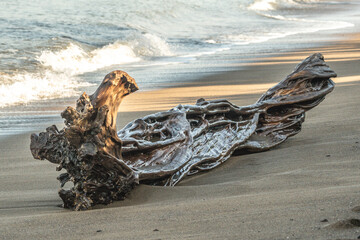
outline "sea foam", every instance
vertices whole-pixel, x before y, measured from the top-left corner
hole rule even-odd
[[[128,63],[135,62],[140,60],[135,54],[131,48],[127,46],[117,43],[110,44],[102,48],[87,52],[82,48],[76,44],[70,43],[68,47],[59,51],[43,51],[37,59],[43,66],[50,67],[53,71],[66,73],[70,75],[76,75],[97,70],[104,67],[110,66],[116,64]]]
[[[19,73],[10,74],[0,73],[0,107],[3,107],[20,104],[25,104],[32,101],[47,99],[63,98],[77,95],[79,92],[77,88],[92,85],[82,80],[78,75],[114,65],[119,65],[137,62],[141,61],[143,57],[162,56],[170,56],[172,53],[166,41],[155,35],[147,33],[143,34],[130,35],[127,39],[121,41],[119,40],[99,48],[88,50],[79,43],[71,42],[61,50],[46,50],[39,53],[36,59],[40,64],[34,72],[23,71]]]
[[[255,0],[249,7],[248,9],[258,11],[266,11],[277,10],[283,8],[304,8],[308,6],[310,4],[314,4],[319,2],[319,0]]]
[[[27,73],[11,74],[0,74],[0,82],[3,82],[0,86],[0,107],[4,107],[16,104],[23,104],[31,101],[43,99],[50,99],[68,97],[78,94],[77,88],[83,86],[89,86],[89,83],[79,81],[74,77],[70,77],[66,74],[61,74],[50,71],[45,71],[41,73]]]
[[[117,41],[100,48],[95,49],[89,52],[85,50],[79,45],[72,43],[69,44],[66,48],[59,51],[51,51],[49,50],[43,51],[37,59],[43,66],[50,67],[53,71],[66,73],[72,75],[76,75],[95,71],[99,69],[113,65],[118,65],[142,61],[141,60],[143,56],[161,56],[172,55],[171,51],[166,42],[156,35],[148,34],[141,34],[131,35],[124,41]]]

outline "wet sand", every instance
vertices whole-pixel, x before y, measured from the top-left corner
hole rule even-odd
[[[140,185],[124,200],[105,206],[97,206],[92,211],[74,212],[60,208],[61,200],[57,194],[58,185],[56,166],[44,161],[33,160],[29,148],[29,133],[0,139],[0,190],[0,239],[7,239],[356,239],[360,234],[359,221],[349,219],[360,219],[360,199],[360,121],[360,50],[359,35],[351,35],[348,40],[335,42],[324,47],[264,56],[256,59],[242,70],[217,74],[193,83],[187,83],[178,87],[150,92],[139,92],[128,97],[123,102],[117,123],[119,128],[134,119],[156,111],[168,109],[180,103],[184,104],[195,103],[196,99],[202,97],[209,99],[226,98],[238,105],[252,104],[268,88],[288,75],[298,62],[314,52],[322,52],[332,69],[338,73],[335,90],[317,107],[308,112],[301,132],[276,148],[266,152],[232,157],[225,163],[212,171],[188,178],[175,187],[159,187]]]

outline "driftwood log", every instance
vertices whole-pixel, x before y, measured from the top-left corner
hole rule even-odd
[[[62,173],[58,178],[62,188],[69,180],[75,185],[68,190],[60,189],[59,194],[64,203],[64,207],[76,210],[85,210],[97,204],[108,204],[115,200],[120,200],[139,183],[169,186],[173,186],[185,177],[214,168],[224,162],[234,153],[238,154],[268,150],[301,131],[301,125],[304,120],[306,111],[318,105],[335,86],[330,77],[336,77],[336,73],[326,65],[321,54],[315,54],[302,61],[289,76],[268,91],[253,105],[239,107],[225,100],[217,100],[207,101],[201,98],[193,105],[179,105],[169,111],[159,112],[131,122],[120,131],[116,133],[116,119],[119,106],[123,97],[139,89],[134,79],[123,71],[114,71],[108,74],[94,94],[89,96],[84,92],[77,101],[76,108],[68,107],[61,115],[65,120],[65,128],[59,131],[54,125],[46,129],[46,132],[31,135],[31,151],[35,159],[45,159],[58,165],[57,170],[65,169],[67,173]]]

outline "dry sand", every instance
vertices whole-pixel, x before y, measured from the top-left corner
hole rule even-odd
[[[175,187],[158,187],[139,185],[125,200],[83,212],[74,212],[60,208],[61,201],[57,194],[58,184],[54,165],[32,159],[29,149],[29,134],[17,135],[0,140],[0,239],[276,239],[356,239],[360,234],[359,221],[348,219],[360,219],[360,198],[360,105],[360,52],[359,35],[352,35],[349,40],[334,43],[321,48],[265,56],[251,63],[243,70],[215,75],[191,84],[183,84],[181,87],[134,94],[125,99],[119,118],[119,126],[151,112],[170,108],[179,103],[194,103],[197,98],[203,97],[207,99],[226,98],[239,105],[253,104],[263,91],[289,74],[297,63],[313,52],[322,52],[330,65],[339,75],[335,89],[318,107],[308,112],[301,132],[276,148],[266,152],[233,157],[224,164],[212,171],[188,178]]]

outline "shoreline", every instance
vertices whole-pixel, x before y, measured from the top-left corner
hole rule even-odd
[[[194,104],[198,98],[204,97],[207,99],[231,95],[262,93],[272,84],[275,84],[286,76],[281,75],[275,76],[277,80],[270,83],[263,80],[261,76],[250,80],[239,80],[230,77],[255,66],[280,64],[293,63],[295,65],[313,53],[313,49],[317,49],[317,52],[333,52],[337,45],[341,45],[344,42],[354,41],[359,39],[356,29],[357,24],[355,27],[350,27],[341,28],[341,34],[336,31],[340,29],[331,30],[323,30],[313,33],[296,34],[288,36],[268,40],[260,43],[262,49],[266,46],[271,46],[269,51],[262,52],[246,53],[235,60],[231,60],[225,61],[223,65],[215,66],[214,70],[206,72],[194,72],[191,77],[184,75],[186,80],[179,82],[168,82],[156,88],[152,87],[148,90],[142,91],[140,85],[140,91],[125,98],[120,108],[120,112],[149,111],[161,111],[168,110],[179,104]],[[37,132],[54,123],[62,125],[62,120],[59,114],[68,106],[74,106],[77,98],[84,90],[89,94],[95,91],[103,76],[101,77],[96,85],[82,89],[80,89],[78,96],[71,97],[60,99],[51,99],[44,101],[38,101],[32,102],[22,105],[11,106],[0,109],[0,124],[5,124],[5,128],[0,128],[0,136],[3,137],[11,136],[28,132]],[[209,87],[209,85],[217,86],[222,85],[226,85],[223,90],[227,94],[213,94],[214,88]],[[187,96],[183,97],[178,95],[169,102],[166,96],[174,93],[174,88],[176,92],[187,92]],[[247,90],[238,90],[239,94],[236,94],[234,87],[248,83]],[[348,57],[342,60],[355,60],[359,58],[358,52],[351,57]],[[324,54],[327,62],[337,61],[340,59],[330,59]],[[251,83],[267,82],[267,85],[251,85]],[[303,40],[307,38],[311,38],[314,33],[315,35],[315,41]],[[143,106],[136,101],[143,101],[147,103],[148,107]],[[160,108],[149,107],[150,104],[159,104]],[[289,40],[290,43],[286,44],[285,49],[281,49],[282,44]],[[152,96],[153,94],[160,98],[154,102]],[[225,78],[225,82],[219,82],[218,78]],[[189,89],[194,94],[189,97]],[[7,115],[12,116],[11,120],[7,119]],[[40,111],[44,111],[44,115],[39,115]],[[294,69],[289,69],[288,74]],[[233,54],[238,53],[239,48]],[[283,57],[295,54],[295,56]],[[350,18],[355,22],[354,17]],[[233,87],[228,85],[233,83]],[[163,102],[167,102],[166,106]],[[222,54],[222,52],[216,54]]]
[[[165,111],[170,109],[179,104],[195,104],[198,98],[204,98],[208,100],[219,99],[227,97],[231,100],[237,101],[238,98],[244,95],[258,94],[259,98],[268,89],[276,84],[292,72],[295,66],[307,57],[316,52],[321,52],[324,56],[326,61],[330,66],[332,62],[343,62],[360,60],[360,48],[347,48],[351,44],[357,44],[360,39],[360,33],[352,33],[347,35],[343,39],[325,43],[318,47],[309,49],[301,48],[281,53],[277,53],[267,54],[263,57],[257,56],[247,62],[238,65],[239,70],[228,71],[212,74],[208,76],[200,78],[193,82],[184,82],[170,87],[149,91],[140,91],[127,96],[120,106],[119,115],[121,116],[122,112],[150,111]],[[354,81],[358,81],[359,76],[354,76],[339,69],[338,77],[334,79],[334,83],[344,83]],[[285,76],[283,73],[278,74],[273,71],[275,66],[284,64],[293,65]],[[268,70],[270,75],[266,77],[272,81],[263,78],[262,74],[253,74],[259,66],[263,67],[262,72]],[[254,103],[257,99],[244,103],[242,102],[238,104],[248,105]],[[341,58],[338,57],[341,53]]]
[[[274,149],[266,152],[232,157],[223,165],[206,173],[187,178],[174,188],[169,188],[139,185],[125,200],[84,212],[74,212],[57,207],[62,202],[56,193],[59,185],[55,165],[32,159],[29,147],[29,134],[12,135],[0,140],[0,147],[2,167],[0,177],[2,193],[0,200],[0,237],[7,238],[49,239],[66,238],[116,239],[120,237],[127,239],[175,239],[179,238],[204,239],[312,239],[355,238],[360,235],[360,230],[353,226],[345,226],[341,221],[360,217],[352,209],[360,204],[357,200],[360,186],[360,171],[358,167],[358,156],[360,152],[360,131],[358,121],[360,117],[358,109],[360,85],[360,51],[359,34],[354,34],[352,39],[335,41],[333,45],[316,48],[310,51],[327,50],[330,58],[324,53],[325,60],[338,75],[334,80],[336,84],[335,89],[319,106],[308,112],[301,132]],[[129,95],[122,104],[118,116],[118,128],[135,119],[160,110],[167,110],[178,104],[194,104],[199,96],[206,99],[225,98],[237,105],[253,104],[263,92],[290,73],[309,51],[296,50],[292,52],[276,53],[267,58],[262,58],[241,70],[222,73],[200,79],[197,83]]]

